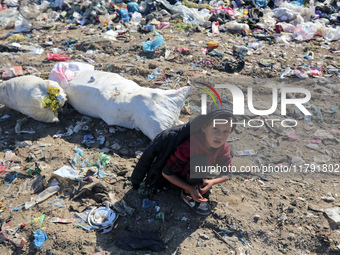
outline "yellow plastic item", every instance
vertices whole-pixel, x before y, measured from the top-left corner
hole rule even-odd
[[[190,8],[199,8],[199,5],[198,4],[191,1],[188,1],[184,0],[183,2],[182,0],[182,4]]]
[[[219,45],[218,41],[213,42],[211,41],[207,43],[207,48],[208,46],[209,50],[212,50],[218,47]]]
[[[7,38],[8,41],[15,42],[20,42],[24,41],[24,35],[18,34],[14,34]]]
[[[190,8],[199,8],[203,9],[203,8],[211,10],[213,7],[206,3],[204,4],[198,4],[194,2],[185,0],[181,2],[183,3],[182,4]]]
[[[224,0],[225,6],[230,6],[230,0]]]
[[[60,90],[57,88],[53,87],[49,87],[48,90],[48,94],[44,99],[42,103],[42,104],[45,109],[50,107],[54,115],[55,115],[56,110],[60,107],[60,105],[57,99],[57,97],[60,93]]]

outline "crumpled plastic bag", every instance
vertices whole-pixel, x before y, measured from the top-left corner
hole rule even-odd
[[[197,9],[193,8],[189,8],[183,5],[179,2],[178,1],[175,5],[171,5],[168,1],[164,0],[155,0],[160,3],[161,3],[169,10],[173,13],[179,13],[183,18],[183,22],[188,23],[201,24],[205,22],[206,21],[208,21],[211,15],[209,14],[203,15],[203,13],[202,12],[198,12]]]
[[[143,51],[146,53],[151,53],[155,51],[156,49],[157,48],[162,45],[166,43],[165,42],[162,35],[158,33],[156,33],[156,39],[152,41],[142,42],[143,46]]]
[[[322,35],[327,41],[335,41],[340,39],[340,29],[338,28],[334,28],[324,27],[321,29]]]
[[[315,29],[307,24],[298,24],[294,32],[293,37],[295,40],[302,41],[306,41],[312,39],[316,32],[316,29]]]
[[[48,238],[46,234],[42,231],[40,230],[38,230],[32,233],[34,233],[34,239],[33,244],[34,242],[35,247],[39,249]]]

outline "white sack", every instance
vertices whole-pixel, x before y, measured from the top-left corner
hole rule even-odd
[[[46,96],[48,96],[48,88],[55,88],[59,89],[60,93],[57,99],[61,108],[66,101],[66,95],[63,90],[56,82],[52,81],[46,81],[40,78],[33,76],[21,76],[23,77],[14,78],[0,85],[0,104],[3,104],[10,108],[11,108],[31,117],[36,120],[40,121],[49,122],[55,122],[59,121],[57,117],[57,111],[55,116],[50,107],[46,108],[43,107],[43,101]]]
[[[164,130],[173,126],[178,117],[184,101],[190,90],[190,87],[185,87],[178,90],[166,90],[146,88],[141,87],[133,81],[126,79],[117,74],[113,73],[97,71],[85,71],[78,74],[69,84],[66,91],[69,103],[78,111],[83,114],[93,117],[102,119],[109,125],[117,125],[128,128],[140,130],[151,139]]]

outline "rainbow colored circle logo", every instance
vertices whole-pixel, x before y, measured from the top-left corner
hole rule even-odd
[[[205,86],[210,89],[210,90],[214,92],[214,93],[217,97],[218,98],[221,105],[222,107],[222,102],[220,97],[217,92],[213,87],[209,85],[204,83],[199,83]],[[217,103],[214,97],[210,91],[204,88],[198,87],[200,89],[206,92],[213,100],[215,104],[216,106],[217,104]]]

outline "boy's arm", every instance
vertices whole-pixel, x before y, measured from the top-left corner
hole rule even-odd
[[[173,184],[183,189],[192,196],[193,199],[197,202],[206,202],[209,201],[205,198],[203,198],[199,191],[194,187],[190,185],[175,175],[168,175],[164,173],[162,173],[163,177]]]
[[[200,189],[200,193],[203,194],[205,193],[214,185],[225,182],[229,180],[229,177],[225,176],[220,177],[215,179],[212,179],[204,181],[204,183],[202,185],[203,188]]]

